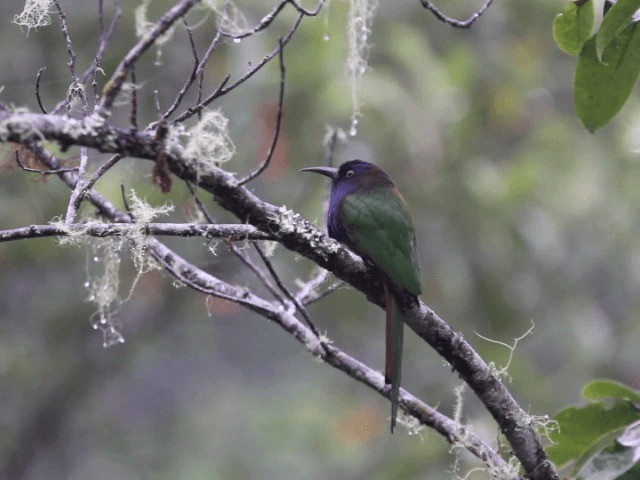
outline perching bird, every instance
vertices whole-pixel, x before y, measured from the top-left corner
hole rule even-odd
[[[339,169],[328,167],[313,167],[300,170],[318,173],[333,179],[327,221],[329,235],[347,246],[377,268],[383,277],[386,305],[386,340],[385,383],[391,385],[391,433],[396,423],[401,375],[403,339],[403,311],[391,291],[407,293],[416,300],[421,291],[420,275],[413,224],[405,202],[394,183],[382,169],[370,163],[359,160],[352,160],[341,165]]]

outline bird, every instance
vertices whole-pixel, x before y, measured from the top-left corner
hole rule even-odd
[[[391,433],[393,433],[397,417],[402,364],[404,312],[406,306],[399,304],[397,297],[407,297],[416,302],[422,291],[414,225],[406,203],[395,184],[381,168],[366,161],[355,159],[343,163],[339,168],[324,166],[304,168],[300,171],[322,174],[332,180],[327,218],[328,233],[330,237],[342,243],[360,256],[380,274],[385,293],[386,315],[385,383],[390,386],[391,416]]]

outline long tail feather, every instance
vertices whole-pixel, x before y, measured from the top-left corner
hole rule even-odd
[[[402,313],[385,283],[386,317],[386,342],[385,375],[385,383],[391,385],[391,434],[393,432],[396,422],[399,400],[399,392],[401,380],[402,355],[403,351],[403,326]]]

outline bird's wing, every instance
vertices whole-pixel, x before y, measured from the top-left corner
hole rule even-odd
[[[340,208],[341,219],[350,242],[356,252],[369,258],[396,285],[416,295],[421,293],[420,275],[416,249],[415,235],[412,221],[403,198],[395,188],[385,186],[377,189],[371,189],[361,193],[353,193],[345,197]]]

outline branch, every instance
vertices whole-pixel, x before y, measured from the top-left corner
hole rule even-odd
[[[85,179],[86,173],[86,169],[88,162],[88,154],[87,147],[80,147],[80,163],[78,168],[77,175],[79,180],[70,197],[65,218],[65,223],[73,223],[78,209],[83,199],[83,191],[86,191],[85,185],[87,183]]]
[[[202,59],[203,60],[199,60],[196,50],[192,35],[191,30],[186,21],[184,21],[185,27],[187,31],[195,61],[194,68],[173,103],[163,115],[162,118],[167,119],[179,106],[190,87],[192,86],[196,79],[200,79],[199,99],[198,102],[201,102],[201,85],[203,80],[204,70],[207,63],[215,50],[221,36],[219,31],[216,33]]]
[[[154,238],[149,238],[146,244],[151,255],[171,274],[195,290],[229,300],[242,305],[272,321],[292,335],[311,353],[386,397],[390,394],[383,376],[335,347],[327,344],[321,344],[311,330],[305,326],[291,313],[282,308],[279,303],[268,302],[241,287],[232,286],[192,265]],[[472,432],[468,432],[456,422],[433,409],[402,389],[400,395],[400,403],[403,408],[422,423],[438,431],[452,444],[461,445],[491,467],[508,471],[508,466],[498,453]],[[120,212],[94,191],[89,191],[86,197],[107,216],[114,218],[123,218],[125,222],[130,222],[127,216]],[[32,150],[48,168],[57,168],[58,162],[45,151],[36,146]],[[71,189],[75,188],[78,180],[77,175],[69,172],[59,175]],[[513,480],[522,480],[516,476]]]
[[[78,172],[78,167],[61,168],[54,170],[44,170],[31,168],[24,165],[20,159],[18,151],[16,149],[15,154],[15,160],[18,165],[23,171],[31,173],[37,173],[41,175],[49,175],[62,173],[67,172]]]
[[[131,68],[135,63],[149,48],[155,44],[156,40],[172,26],[176,21],[187,13],[199,0],[183,0],[171,9],[160,18],[146,36],[139,41],[127,54],[120,63],[104,88],[103,96],[98,109],[98,113],[106,119],[110,116],[110,110],[116,97],[128,75]]]
[[[40,94],[40,82],[42,74],[46,68],[47,67],[41,67],[38,72],[37,74],[36,81],[36,85],[35,92],[37,101],[42,113],[46,114],[48,113],[43,105]]]
[[[75,70],[76,56],[68,30],[67,26],[66,15],[57,0],[52,0],[58,12],[61,29],[67,47],[67,51],[69,58],[68,64],[72,80],[67,99],[69,114],[71,113],[71,97],[75,94],[79,95],[83,108],[83,114],[86,115],[88,111],[88,105],[86,96],[83,87],[81,86]]]
[[[265,158],[257,168],[237,183],[240,185],[244,185],[261,174],[269,165],[278,142],[282,122],[285,84],[285,68],[283,54],[283,48],[282,37],[279,38],[279,56],[280,78],[280,85],[277,116],[273,139]]]
[[[486,0],[485,4],[476,12],[467,19],[463,21],[455,19],[444,14],[438,9],[428,0],[420,0],[422,6],[433,13],[438,19],[447,24],[457,28],[468,29],[482,16],[491,4],[493,0]]]
[[[35,225],[5,230],[0,230],[0,243],[17,240],[51,237],[71,237],[75,235],[84,235],[102,238],[114,236],[125,236],[133,230],[140,230],[141,226],[133,223],[99,223],[82,223],[59,225],[55,224],[47,225]],[[256,240],[271,240],[273,237],[249,225],[235,224],[185,224],[163,223],[151,223],[142,225],[145,235],[208,238],[224,238],[233,241]]]
[[[205,175],[201,175],[191,166],[196,163],[185,157],[181,148],[176,146],[166,154],[171,172],[182,179],[196,184],[213,195],[215,201],[241,220],[274,237],[279,242],[287,248],[306,257],[346,281],[365,294],[369,300],[380,306],[384,303],[382,285],[374,272],[370,271],[361,259],[320,231],[294,211],[267,203],[242,186],[232,174],[214,167]],[[558,478],[543,449],[534,427],[528,423],[529,416],[521,409],[500,379],[464,339],[426,305],[421,302],[406,312],[406,322],[416,333],[440,353],[452,366],[472,389],[495,419],[531,480],[546,480]],[[153,137],[149,134],[119,130],[100,123],[34,114],[11,114],[0,112],[0,140],[17,142],[36,141],[44,138],[61,141],[65,145],[77,144],[95,148],[104,152],[119,153],[154,160]]]
[[[382,374],[370,368],[332,345],[321,344],[310,329],[302,324],[294,315],[274,304],[263,300],[242,288],[229,286],[220,280],[198,269],[184,260],[161,243],[152,240],[149,245],[154,256],[174,276],[202,293],[215,295],[243,305],[277,324],[300,342],[310,353],[388,398],[390,391],[386,385]],[[400,403],[404,409],[424,424],[439,432],[453,445],[464,441],[465,448],[488,465],[506,470],[508,466],[498,453],[473,433],[469,432],[454,421],[425,404],[401,388]]]
[[[304,8],[295,0],[283,0],[282,2],[274,7],[271,12],[264,16],[258,25],[254,28],[241,33],[234,34],[229,32],[220,32],[225,36],[234,39],[242,39],[253,35],[267,28],[277,17],[287,4],[291,4],[298,12],[302,16],[316,16],[323,7],[325,0],[320,0],[314,10]]]
[[[283,47],[287,45],[296,31],[305,15],[301,12],[289,31],[284,37],[278,47],[266,55],[256,64],[252,67],[240,78],[231,84],[227,85],[230,79],[229,75],[226,76],[218,87],[214,92],[194,106],[189,108],[175,119],[172,123],[176,123],[183,122],[194,115],[199,112],[214,100],[228,93],[248,80],[260,70],[279,53]]]
[[[326,350],[326,342],[323,341],[317,328],[304,307],[284,284],[279,277],[267,255],[257,242],[252,242],[255,248],[273,279],[278,287],[284,294],[294,305],[296,309],[304,319],[308,327],[319,341],[322,348]]]

